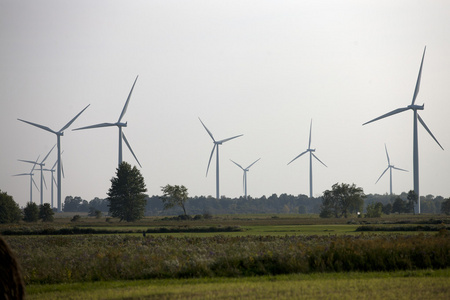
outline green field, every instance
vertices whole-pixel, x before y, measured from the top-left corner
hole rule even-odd
[[[316,216],[278,215],[227,215],[205,220],[176,221],[166,218],[151,217],[132,223],[119,222],[115,219],[99,219],[82,217],[79,222],[70,222],[71,217],[58,217],[54,223],[19,224],[0,227],[1,232],[7,230],[27,233],[27,235],[8,235],[4,237],[16,252],[22,265],[29,299],[223,299],[309,299],[447,299],[450,292],[450,235],[447,230],[450,218],[443,216],[410,215],[392,216],[376,219],[321,219]],[[220,228],[239,227],[242,231],[222,232],[195,232],[196,229]],[[72,228],[95,230],[94,234],[58,234]],[[356,232],[360,225],[371,226],[388,231],[376,232]],[[160,228],[181,232],[149,233],[143,236],[142,232]],[[441,231],[422,231],[427,226]],[[36,235],[40,232],[53,232],[52,235]],[[397,231],[413,227],[417,231]],[[396,232],[389,232],[390,228],[396,228]]]
[[[450,292],[450,269],[435,271],[431,270],[417,271],[354,273],[318,273],[306,275],[302,274],[236,278],[168,279],[155,280],[117,281],[86,283],[40,285],[32,285],[27,288],[28,299],[163,299],[437,299],[448,299]]]

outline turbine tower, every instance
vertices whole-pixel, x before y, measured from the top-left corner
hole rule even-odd
[[[247,199],[247,172],[248,172],[250,167],[253,166],[256,162],[260,160],[262,158],[259,158],[259,159],[255,161],[246,168],[243,168],[243,167],[232,160],[230,159],[232,162],[244,171],[243,178],[243,184],[245,196],[245,199]]]
[[[33,178],[33,172],[35,168],[36,165],[37,164],[34,164],[30,172],[31,173],[24,173],[13,175],[14,176],[23,176],[27,175],[30,176],[30,203],[32,203],[32,189],[33,183],[38,191],[39,191],[39,189]],[[38,157],[36,160],[36,163],[38,162],[39,156]]]
[[[396,109],[381,116],[367,122],[362,125],[365,125],[370,123],[384,118],[390,116],[409,110],[413,110],[413,173],[414,191],[417,197],[418,201],[418,212],[420,215],[420,204],[419,181],[419,168],[418,145],[418,137],[417,122],[418,120],[425,129],[431,136],[440,147],[443,151],[443,148],[434,136],[423,120],[420,116],[417,111],[424,109],[424,104],[421,106],[415,104],[416,99],[419,92],[421,79],[422,69],[426,48],[425,46],[424,50],[423,55],[415,88],[411,104],[405,107]]]
[[[310,156],[310,198],[314,197],[313,196],[313,186],[312,167],[312,159],[313,157],[316,159],[326,167],[328,167],[312,152],[315,152],[316,149],[311,149],[311,137],[312,125],[312,121],[311,119],[310,128],[309,141],[308,148],[303,152],[296,157],[288,163],[288,165],[301,156],[309,152]]]
[[[61,179],[61,158],[60,156],[61,152],[60,137],[64,135],[64,130],[66,130],[84,111],[85,110],[90,106],[88,105],[79,113],[63,127],[58,131],[55,131],[45,126],[20,119],[18,119],[18,120],[50,132],[56,135],[57,137],[57,144],[58,156],[57,161],[58,159],[57,168],[57,196],[58,208],[58,212],[62,212],[61,201],[61,190],[62,186]]]
[[[48,157],[56,145],[54,145],[45,157],[40,163],[32,161],[24,160],[20,160],[18,161],[29,163],[40,166],[40,173],[41,177],[40,184],[40,205],[43,205],[43,184],[45,184],[46,185],[44,176],[43,175],[43,166],[45,166],[45,161]]]
[[[51,172],[51,207],[54,208],[53,194],[54,194],[53,184],[54,182],[57,187],[57,183],[54,176],[55,169],[57,162],[56,160],[55,162],[51,169],[44,169],[42,170]],[[64,169],[61,161],[62,171],[62,175],[64,178]],[[61,155],[63,154],[62,152]]]
[[[388,166],[383,172],[376,182],[375,184],[377,183],[386,172],[389,168],[390,172],[390,194],[392,197],[392,169],[400,170],[401,171],[407,172],[409,171],[399,168],[398,168],[393,165],[391,165],[390,160],[387,149],[386,145],[385,143],[386,157],[387,155]]]
[[[242,134],[229,138],[217,141],[214,138],[212,134],[203,123],[199,117],[200,121],[212,139],[214,144],[210,157],[207,168],[206,175],[207,177],[211,160],[215,150],[217,149],[216,154],[216,199],[220,200],[219,199],[220,197],[219,188],[219,145],[228,141],[236,138],[242,136]]]
[[[117,126],[119,130],[119,137],[118,148],[119,146],[118,155],[118,163],[119,167],[122,162],[122,140],[124,140],[130,151],[134,157],[141,168],[143,168],[142,167],[136,156],[133,151],[122,130],[122,127],[127,127],[127,122],[123,123],[121,121],[125,114],[127,110],[128,105],[136,82],[138,78],[138,76],[137,76],[134,82],[132,87],[125,104],[117,122],[115,123],[102,123],[88,126],[74,129],[72,130],[82,130],[86,129],[106,127]]]

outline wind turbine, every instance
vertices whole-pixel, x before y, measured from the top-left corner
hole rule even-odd
[[[54,177],[55,168],[58,161],[55,161],[55,162],[51,169],[44,169],[42,170],[51,172],[51,205],[52,209],[54,207],[53,194],[54,194],[53,190],[53,183],[55,183],[57,187],[57,183]],[[64,170],[62,165],[62,176],[64,177]],[[61,163],[62,164],[62,160]],[[62,156],[62,153],[61,154]]]
[[[46,126],[45,126],[20,119],[18,119],[18,120],[50,132],[56,135],[57,137],[57,145],[58,155],[57,162],[58,160],[57,167],[57,196],[58,208],[58,212],[61,212],[61,190],[62,186],[61,179],[61,156],[60,158],[61,152],[60,137],[64,135],[64,130],[66,130],[84,111],[85,110],[90,106],[88,105],[79,113],[63,127],[58,131],[55,131]]]
[[[310,128],[309,141],[308,148],[303,152],[296,157],[288,163],[288,165],[301,156],[309,152],[310,156],[310,198],[314,197],[313,196],[313,186],[312,167],[312,159],[313,157],[316,159],[326,167],[328,167],[312,152],[315,152],[316,149],[311,149],[311,137],[312,125],[312,121],[311,119]]]
[[[40,167],[41,178],[40,183],[40,204],[43,205],[43,182],[46,186],[44,175],[43,177],[43,166],[45,166],[45,161],[48,157],[56,145],[54,145],[45,157],[40,163],[32,161],[24,160],[20,160],[18,161],[29,163],[31,163],[35,165],[39,165]]]
[[[95,128],[106,127],[117,126],[119,130],[119,148],[118,161],[119,167],[122,162],[122,139],[124,140],[130,151],[134,157],[141,168],[143,168],[142,167],[136,156],[133,151],[124,134],[122,131],[122,127],[127,127],[127,122],[123,123],[121,121],[127,110],[128,105],[136,82],[138,78],[138,76],[137,76],[134,82],[132,87],[125,104],[117,122],[115,123],[101,123],[84,127],[73,129],[74,130],[81,130]]]
[[[399,168],[398,168],[393,165],[391,165],[390,160],[387,149],[386,144],[385,145],[386,154],[387,156],[388,166],[383,172],[376,182],[375,184],[377,183],[386,172],[389,168],[390,172],[390,195],[392,195],[392,169],[400,170],[401,171],[407,172],[409,171]]]
[[[440,147],[443,151],[443,148],[434,136],[423,120],[420,116],[417,111],[424,109],[424,104],[421,106],[415,104],[416,99],[419,92],[423,64],[426,48],[425,46],[424,50],[423,55],[415,88],[411,104],[405,107],[396,109],[372,120],[365,123],[363,125],[369,124],[370,123],[384,118],[390,116],[409,110],[413,110],[413,165],[414,191],[417,197],[418,201],[418,212],[420,215],[420,205],[419,182],[419,168],[418,145],[418,140],[417,119],[425,129],[431,136]]]
[[[214,138],[212,134],[203,123],[200,118],[199,119],[201,123],[208,133],[212,139],[214,144],[213,149],[212,149],[206,172],[206,177],[208,174],[208,172],[211,160],[215,150],[217,149],[216,154],[216,199],[220,200],[218,199],[220,198],[219,187],[219,145],[228,141],[234,139],[243,135],[243,134],[232,137],[225,139],[217,141]]]
[[[255,163],[261,159],[260,157],[259,159],[255,161],[246,168],[243,168],[242,166],[230,159],[232,162],[244,171],[243,178],[243,184],[245,195],[245,199],[247,199],[247,172],[248,172],[250,167],[254,165]]]
[[[34,164],[30,172],[31,173],[24,173],[13,175],[14,176],[23,176],[27,175],[30,176],[30,203],[32,203],[32,185],[34,184],[37,190],[39,191],[39,189],[33,178],[33,172],[35,168],[36,165],[37,164]],[[36,163],[38,162],[39,156],[38,157],[36,160]]]

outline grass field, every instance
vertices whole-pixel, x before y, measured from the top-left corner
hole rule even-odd
[[[28,299],[173,299],[437,299],[447,299],[450,294],[450,269],[435,271],[431,270],[417,271],[353,273],[318,273],[305,275],[301,274],[255,277],[231,278],[173,279],[126,281],[41,285],[31,285],[27,287]]]
[[[38,231],[44,229],[91,228],[96,230],[125,231],[133,233],[69,235],[48,236],[44,235],[5,236],[22,263],[27,284],[28,299],[266,299],[448,299],[450,294],[450,234],[443,229],[439,232],[357,232],[356,228],[362,225],[382,227],[403,227],[430,224],[443,228],[450,224],[450,217],[435,215],[393,215],[375,219],[324,219],[309,215],[226,215],[194,221],[176,221],[161,217],[148,217],[133,223],[120,222],[116,219],[99,219],[83,217],[77,222],[70,222],[71,216],[58,216],[53,223],[1,225],[0,229]],[[225,227],[238,226],[243,230],[236,232],[189,232],[148,234],[144,238],[142,232],[153,228],[190,229],[200,227]],[[384,272],[369,272],[373,270],[384,270]]]

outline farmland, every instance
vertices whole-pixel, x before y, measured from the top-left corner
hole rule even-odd
[[[386,276],[400,279],[378,284],[399,284],[406,279],[410,283],[418,278],[421,283],[431,281],[430,286],[437,285],[434,296],[439,297],[439,293],[448,293],[448,289],[442,282],[448,281],[450,264],[450,237],[446,228],[450,220],[444,217],[431,220],[430,216],[412,216],[392,217],[375,220],[320,219],[316,217],[306,217],[249,215],[245,216],[220,216],[209,220],[191,221],[175,221],[170,219],[148,218],[131,224],[87,218],[83,218],[76,224],[71,223],[69,218],[58,219],[51,225],[38,224],[9,226],[10,230],[33,232],[52,227],[55,234],[43,235],[6,235],[5,238],[19,257],[30,297],[48,293],[65,293],[75,285],[84,286],[88,289],[108,289],[116,284],[126,286],[128,282],[133,293],[129,297],[140,297],[151,294],[145,286],[150,285],[188,286],[203,287],[198,293],[211,296],[214,290],[231,290],[232,286],[247,283],[248,289],[257,291],[268,286],[262,283],[270,277],[281,284],[271,285],[274,289],[266,294],[277,293],[275,286],[282,288],[279,292],[287,298],[298,283],[318,277],[314,284],[323,284],[328,280],[350,280],[347,274],[355,274],[357,285],[367,286],[376,281],[385,281]],[[58,230],[76,227],[99,231],[92,234],[58,234]],[[356,232],[361,225],[386,228],[386,232]],[[239,228],[239,230],[218,232],[198,232],[197,228],[229,228]],[[415,231],[388,231],[392,226],[415,229]],[[142,234],[156,228],[166,228],[166,232]],[[364,274],[377,274],[370,284]],[[436,228],[436,232],[420,231],[424,228]],[[398,273],[411,275],[411,281]],[[210,285],[210,280],[222,283]]]

